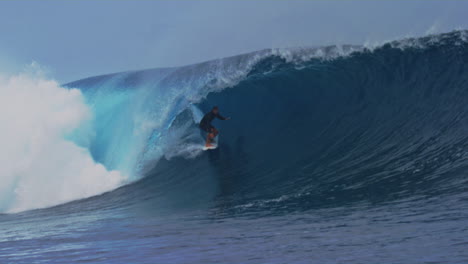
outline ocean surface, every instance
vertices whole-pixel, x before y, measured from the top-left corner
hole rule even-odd
[[[32,118],[11,126],[18,128],[0,152],[5,162],[0,163],[4,177],[0,186],[0,263],[468,263],[468,31],[453,32],[399,40],[372,47],[348,45],[310,48],[270,49],[183,67],[131,71],[87,78],[63,85],[24,76],[10,80],[1,93],[10,92],[23,100],[34,91],[42,91],[29,102]],[[215,120],[213,124],[220,130],[217,150],[203,151],[203,138],[197,125],[203,115],[217,104],[222,115],[233,117],[228,121]],[[13,116],[26,113],[25,106]]]

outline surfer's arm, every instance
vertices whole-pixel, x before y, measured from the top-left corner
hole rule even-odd
[[[219,114],[217,114],[216,117],[221,120],[228,120],[231,118],[229,117],[224,117]]]

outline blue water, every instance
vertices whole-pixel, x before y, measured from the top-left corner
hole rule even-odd
[[[70,83],[65,87],[81,89],[94,115],[92,127],[80,128],[69,136],[69,140],[88,149],[95,161],[128,176],[126,184],[119,188],[100,195],[47,208],[0,215],[0,263],[420,263],[468,263],[468,41],[468,31],[456,31],[450,33],[396,41],[372,49],[356,46],[334,46],[318,48],[261,51],[184,67],[127,72],[89,78]],[[217,150],[201,151],[203,140],[196,124],[213,105],[219,105],[223,115],[232,117],[231,121],[214,121],[221,132]],[[90,129],[96,134],[91,142],[83,142],[81,134]]]

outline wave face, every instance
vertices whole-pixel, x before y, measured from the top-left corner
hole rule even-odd
[[[96,137],[85,143],[76,132],[74,142],[88,146],[94,159],[110,170],[117,170],[135,180],[144,177],[142,181],[114,191],[127,198],[121,200],[138,202],[143,196],[165,204],[206,205],[207,201],[229,208],[250,208],[301,210],[324,206],[337,206],[357,202],[379,202],[425,195],[441,195],[464,192],[468,136],[468,48],[466,31],[455,31],[450,33],[388,43],[373,49],[353,46],[284,50],[267,50],[185,67],[128,72],[83,79],[66,85],[81,90],[94,114],[92,129]],[[214,121],[221,131],[218,150],[205,152],[201,150],[203,139],[196,125],[202,114],[214,105],[219,105],[222,114],[233,117],[230,121]]]

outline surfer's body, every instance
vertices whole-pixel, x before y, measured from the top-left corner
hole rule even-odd
[[[211,123],[215,118],[217,118],[221,120],[228,120],[231,118],[227,117],[223,117],[223,116],[219,114],[219,109],[216,105],[211,111],[206,114],[205,115],[200,122],[200,123],[199,127],[204,131],[208,133],[205,146],[207,147],[211,147],[215,137],[217,136],[219,132]]]

